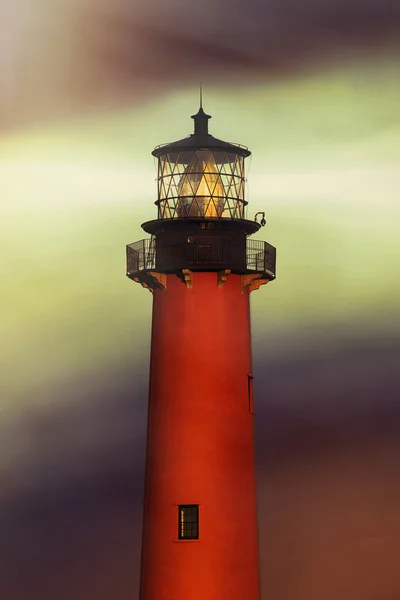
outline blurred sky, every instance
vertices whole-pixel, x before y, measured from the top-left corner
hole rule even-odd
[[[258,236],[278,247],[277,280],[252,295],[252,333],[255,382],[263,597],[273,600],[399,600],[398,558],[400,551],[399,417],[400,313],[399,233],[400,149],[399,4],[370,0],[205,1],[201,3],[105,1],[16,0],[1,6],[0,176],[2,195],[1,273],[2,277],[0,459],[0,583],[4,600],[137,598],[151,303],[151,294],[124,278],[125,244],[145,237],[139,224],[155,216],[155,172],[151,151],[155,145],[191,134],[191,116],[198,108],[198,82],[203,81],[205,110],[213,116],[209,130],[219,138],[248,145],[254,154],[248,162],[249,217],[265,209],[268,223]]]

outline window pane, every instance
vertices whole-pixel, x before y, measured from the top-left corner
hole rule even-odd
[[[198,539],[198,505],[180,505],[178,512],[179,517],[178,530],[178,535],[179,539]]]

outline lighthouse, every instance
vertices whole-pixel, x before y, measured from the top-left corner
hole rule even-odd
[[[275,248],[266,242],[251,238],[265,223],[264,212],[249,218],[245,189],[245,160],[251,154],[247,147],[219,140],[209,133],[209,117],[201,107],[194,116],[194,132],[183,139],[156,147],[152,153],[157,160],[157,217],[141,225],[148,237],[127,246],[127,277],[151,291],[153,301],[141,569],[140,600],[260,600],[260,585],[254,435],[254,409],[250,325],[250,293],[275,278]]]

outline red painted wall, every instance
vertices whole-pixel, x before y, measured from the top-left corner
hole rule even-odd
[[[230,275],[222,288],[217,287],[217,273],[193,273],[193,288],[189,289],[176,275],[167,275],[167,291],[157,289],[154,294],[151,354],[147,460],[142,569],[141,600],[259,600],[259,569],[254,448],[254,417],[249,410],[248,377],[251,373],[249,293],[241,293],[240,275]],[[199,541],[178,541],[178,504],[199,504]]]

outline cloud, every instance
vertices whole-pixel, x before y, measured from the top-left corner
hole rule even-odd
[[[275,600],[315,600],[337,598],[338,589],[342,600],[363,600],[367,597],[394,599],[400,594],[400,582],[395,558],[398,554],[398,505],[400,489],[396,474],[399,449],[400,416],[396,401],[400,393],[397,374],[398,342],[376,338],[344,344],[338,335],[334,345],[322,350],[303,340],[309,351],[273,360],[259,348],[255,358],[257,451],[263,590]],[[24,417],[25,435],[30,435],[31,444],[25,447],[25,461],[8,465],[8,477],[24,479],[26,485],[7,489],[4,463],[2,467],[3,500],[0,515],[0,560],[2,567],[3,592],[8,600],[67,598],[104,600],[116,594],[122,600],[137,597],[140,558],[146,394],[144,382],[138,397],[133,394],[132,369],[125,367],[113,373],[66,385],[62,392],[65,400]],[[23,425],[16,422],[11,440]]]
[[[180,0],[143,2],[131,4],[124,1],[94,3],[89,0],[68,3],[60,1],[50,4],[42,0],[37,2],[34,10],[28,10],[21,1],[8,10],[3,21],[4,34],[2,44],[3,94],[0,100],[0,123],[3,128],[41,120],[124,105],[128,102],[136,105],[184,84],[197,85],[199,78],[210,82],[250,80],[255,77],[272,77],[293,73],[308,66],[328,64],[332,57],[339,59],[359,53],[379,53],[381,48],[396,51],[400,22],[400,9],[396,3],[383,3],[378,0],[361,1],[303,0],[297,3],[293,0],[264,2],[253,0],[246,2],[220,0],[186,4]]]

